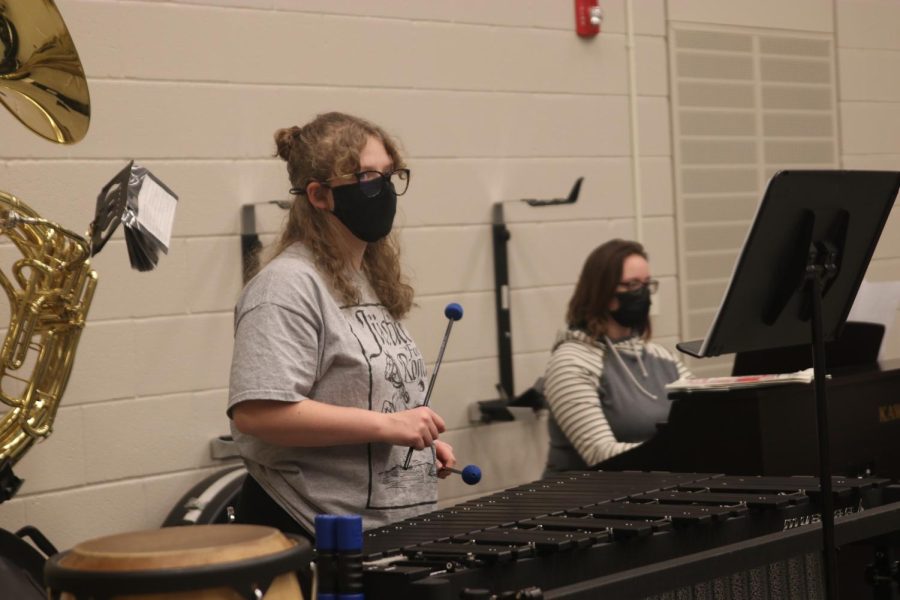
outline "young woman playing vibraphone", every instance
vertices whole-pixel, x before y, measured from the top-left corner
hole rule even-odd
[[[412,305],[413,291],[401,271],[397,241],[391,231],[398,197],[406,192],[410,177],[394,141],[383,130],[363,119],[340,113],[325,113],[302,127],[283,128],[276,133],[278,155],[286,161],[294,201],[284,229],[270,259],[244,289],[235,311],[235,339],[228,407],[234,436],[249,473],[236,511],[239,522],[267,525],[313,538],[315,514],[360,514],[367,529],[432,511],[437,497],[437,478],[447,476],[455,461],[451,446],[437,440],[444,429],[443,418],[422,404],[427,384],[424,359],[401,321]],[[416,448],[409,470],[403,468],[408,447]]]

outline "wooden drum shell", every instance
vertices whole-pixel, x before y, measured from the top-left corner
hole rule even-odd
[[[229,524],[173,527],[120,534],[89,540],[51,558],[45,568],[45,579],[50,589],[50,597],[68,600],[243,600],[254,597],[254,588],[265,589],[264,600],[303,600],[295,571],[309,564],[313,552],[307,540],[286,536],[276,529],[262,526]]]

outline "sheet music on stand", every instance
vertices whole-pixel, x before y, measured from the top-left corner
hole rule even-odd
[[[167,254],[171,239],[172,226],[178,198],[176,194],[148,170],[132,161],[104,186],[98,196],[95,217],[91,225],[91,244],[92,256],[100,252],[121,222],[125,225],[124,233],[131,266],[140,271],[151,271],[157,264],[160,251]]]
[[[669,392],[698,392],[756,388],[794,383],[809,384],[813,382],[814,377],[813,368],[803,370],[792,373],[732,376],[727,376],[704,378],[682,378],[666,385],[665,389]]]

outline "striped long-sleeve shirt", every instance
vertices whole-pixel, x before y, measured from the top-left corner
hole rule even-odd
[[[652,437],[658,423],[666,420],[670,404],[663,386],[681,377],[690,377],[689,373],[679,359],[663,347],[635,336],[609,344],[591,338],[583,332],[570,329],[562,332],[558,338],[544,377],[544,393],[552,415],[549,421],[550,449],[548,457],[548,471],[583,469],[623,452]]]

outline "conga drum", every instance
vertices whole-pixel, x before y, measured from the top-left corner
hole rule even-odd
[[[51,599],[70,600],[144,600],[156,599],[177,600],[303,600],[295,571],[308,568],[312,555],[311,544],[303,538],[288,536],[273,528],[253,525],[228,524],[174,527],[121,534],[89,540],[50,558],[45,566],[44,575]]]

